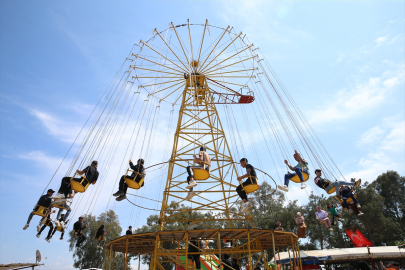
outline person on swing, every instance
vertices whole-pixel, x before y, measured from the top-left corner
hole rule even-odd
[[[278,185],[278,188],[283,191],[288,192],[288,187],[290,179],[295,176],[298,175],[299,178],[301,182],[301,189],[303,189],[307,187],[305,183],[304,184],[303,172],[307,173],[309,176],[308,167],[308,162],[304,159],[303,159],[299,153],[295,150],[295,152],[293,156],[296,161],[298,161],[297,165],[293,167],[289,164],[287,160],[283,161],[288,167],[291,170],[295,172],[296,173],[289,173],[285,174],[285,178],[284,185]]]
[[[97,171],[98,163],[95,159],[93,162],[92,160],[91,166],[87,166],[85,169],[81,170],[76,170],[77,174],[81,175],[85,174],[86,179],[92,184],[96,184],[97,180],[98,180],[99,172]],[[70,181],[71,177],[63,177],[62,179],[60,188],[58,192],[59,194],[63,194],[66,198],[73,198],[74,195],[72,191]],[[73,180],[77,182],[81,182],[83,178],[84,177],[79,177],[81,178],[73,178]]]
[[[340,196],[339,186],[353,186],[360,187],[361,181],[361,179],[355,182],[337,181],[332,182],[322,178],[322,173],[320,169],[316,169],[315,172],[316,176],[314,179],[315,184],[319,187],[325,190],[325,191],[329,191],[330,189],[334,187],[336,192],[336,196]]]
[[[248,200],[247,195],[245,191],[241,185],[245,186],[251,184],[257,184],[257,176],[254,167],[250,164],[248,164],[248,162],[247,158],[242,158],[240,161],[240,165],[244,168],[246,168],[246,174],[238,177],[237,180],[240,181],[245,178],[249,178],[237,187],[236,191],[243,202],[242,211],[244,213],[246,213],[251,207],[251,205]]]
[[[190,200],[194,195],[195,197],[195,191],[194,193],[193,188],[198,185],[194,179],[193,168],[196,169],[204,169],[209,172],[210,170],[211,160],[210,156],[206,152],[206,147],[201,145],[199,155],[193,155],[193,162],[199,165],[197,166],[190,166],[186,167],[188,175],[187,180],[188,185],[185,187],[190,190],[185,199]]]
[[[128,187],[124,178],[124,177],[130,179],[131,179],[138,183],[143,179],[145,178],[146,174],[144,167],[144,160],[139,158],[136,165],[134,165],[132,160],[133,159],[129,160],[129,164],[130,168],[134,171],[130,176],[123,175],[120,180],[119,185],[119,190],[115,193],[112,195],[117,197],[115,200],[120,201],[126,198],[126,194]],[[144,181],[141,186],[142,188],[144,185]]]

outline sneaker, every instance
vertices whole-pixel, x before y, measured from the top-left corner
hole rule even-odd
[[[37,234],[36,237],[39,238],[40,238],[40,234]]]
[[[97,248],[100,248],[99,244],[98,246],[97,244]]]
[[[29,226],[29,224],[26,224],[23,228],[23,230],[26,230]]]
[[[245,202],[247,203],[243,203],[242,213],[243,212],[244,213],[248,212],[248,211],[251,207],[251,206],[250,202]]]
[[[124,191],[118,190],[117,192],[112,195],[116,197],[120,196],[125,195]]]
[[[197,184],[195,181],[196,180],[191,180],[187,186],[185,187],[188,189],[192,188],[198,185]]]
[[[37,227],[37,231],[39,232],[41,227],[39,224]]]
[[[278,185],[278,187],[279,189],[284,191],[287,192],[288,192],[289,188],[288,190],[288,186],[284,185]]]
[[[125,199],[126,199],[126,195],[124,194],[119,196],[116,198],[116,201],[121,201]]]
[[[359,203],[358,203],[356,204],[357,208],[359,208],[360,210],[361,206]]]
[[[45,238],[45,239],[49,244],[50,242],[50,238]]]
[[[186,197],[186,198],[184,199],[189,200],[193,197],[195,196],[195,192],[194,191],[190,191]]]
[[[63,237],[60,237],[60,240],[63,240]]]
[[[356,188],[360,187],[361,181],[361,179],[359,179],[359,180],[355,182],[355,187],[358,187]]]
[[[333,227],[332,229],[330,226],[329,231],[333,231]]]
[[[303,182],[301,182],[301,189],[305,189],[307,187],[305,183]]]
[[[357,215],[359,216],[364,215],[364,214],[365,213],[361,212]]]

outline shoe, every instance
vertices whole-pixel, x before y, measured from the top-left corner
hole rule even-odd
[[[359,208],[360,210],[361,206],[359,203],[358,203],[356,204],[357,208]]]
[[[26,224],[23,228],[23,230],[26,230],[29,226],[29,224]]]
[[[39,224],[37,227],[37,231],[39,232],[41,227]]]
[[[186,197],[186,198],[184,199],[189,200],[193,197],[195,196],[195,192],[194,191],[190,191]]]
[[[49,244],[50,242],[50,238],[45,238],[45,239]]]
[[[126,199],[126,195],[124,194],[122,195],[121,195],[115,199],[117,200],[115,201],[121,201],[125,199]]]
[[[361,183],[361,179],[359,179],[359,180],[355,182],[355,187],[358,187],[356,188],[360,187]]]
[[[196,180],[191,180],[187,186],[185,187],[188,189],[192,188],[198,185],[197,184],[195,181]]]
[[[60,240],[63,240],[63,237],[60,237]]]
[[[361,212],[357,215],[359,216],[364,215],[364,214],[365,213]]]
[[[307,186],[304,182],[301,182],[301,189],[305,189]]]
[[[97,244],[97,248],[100,248],[99,244],[98,246]]]
[[[251,206],[250,202],[247,202],[243,204],[242,212],[244,213],[248,212],[248,211],[251,207]]]
[[[40,238],[40,234],[37,234],[36,237],[39,238]]]
[[[112,195],[115,196],[115,197],[125,195],[124,191],[118,190],[117,192]]]
[[[329,231],[333,231],[333,228],[329,228]]]
[[[278,187],[279,189],[284,191],[287,192],[288,192],[289,189],[288,186],[284,185],[278,185]]]

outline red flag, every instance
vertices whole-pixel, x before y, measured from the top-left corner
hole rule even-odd
[[[345,230],[348,236],[355,247],[368,247],[366,246],[372,247],[372,244],[359,230],[353,231],[353,228],[350,228]]]

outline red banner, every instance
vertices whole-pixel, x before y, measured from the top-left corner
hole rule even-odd
[[[348,236],[355,247],[368,247],[366,246],[372,247],[372,244],[359,230],[353,231],[353,228],[350,228],[345,230]]]

